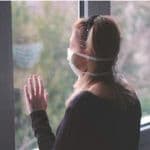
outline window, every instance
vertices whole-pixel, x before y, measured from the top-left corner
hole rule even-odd
[[[63,116],[64,112],[64,102],[69,95],[72,89],[72,85],[75,77],[70,69],[66,59],[66,51],[69,43],[69,37],[71,33],[71,27],[73,23],[78,17],[78,1],[67,1],[63,2],[59,1],[44,2],[22,1],[17,1],[12,3],[12,17],[13,51],[14,73],[15,102],[15,125],[16,129],[15,133],[16,149],[22,149],[26,150],[31,149],[36,147],[36,141],[34,137],[29,119],[26,114],[23,101],[24,99],[23,90],[23,86],[28,76],[35,73],[39,75],[43,78],[45,86],[48,91],[49,95],[48,113],[51,124],[53,131],[56,131],[58,124]]]
[[[118,23],[122,32],[122,38],[123,36],[122,42],[121,51],[119,59],[119,67],[120,71],[124,73],[124,74],[127,78],[129,82],[133,83],[134,86],[141,101],[142,106],[143,116],[150,115],[150,84],[149,80],[150,74],[150,69],[149,65],[150,61],[150,52],[149,54],[150,44],[149,40],[150,38],[150,12],[149,14],[150,6],[150,2],[146,2],[140,1],[142,2],[130,1],[122,2],[117,1],[113,1],[112,3],[111,1],[111,14],[114,16]]]
[[[0,27],[1,32],[0,39],[1,40],[0,49],[1,53],[0,58],[0,68],[1,72],[0,77],[0,95],[1,93],[0,108],[1,121],[0,128],[1,133],[0,142],[1,148],[6,149],[13,148],[14,145],[13,140],[14,131],[13,130],[13,103],[12,99],[13,95],[12,86],[13,82],[12,79],[11,34],[11,20],[12,18],[13,50],[14,73],[15,113],[15,141],[16,149],[34,149],[36,146],[36,140],[35,140],[31,129],[31,125],[29,119],[25,113],[23,98],[23,86],[27,77],[32,73],[36,73],[42,76],[46,87],[48,89],[49,97],[49,105],[48,113],[53,131],[56,131],[57,126],[64,113],[64,102],[73,88],[71,86],[74,81],[74,76],[68,65],[66,58],[66,50],[68,46],[69,37],[71,32],[71,25],[78,16],[78,1],[64,1],[66,2],[58,1],[44,2],[40,1],[36,2],[32,1],[14,1],[16,2],[0,2],[0,18],[1,22]],[[85,2],[81,1],[80,3],[81,15],[108,14],[109,16],[111,8],[111,14],[114,16],[118,23],[122,32],[122,42],[121,53],[119,59],[120,63],[119,66],[120,70],[124,73],[128,80],[135,85],[137,93],[142,103],[143,115],[144,116],[150,115],[150,102],[149,100],[150,96],[149,91],[150,87],[148,78],[150,73],[149,67],[149,52],[148,52],[150,45],[148,41],[150,34],[149,26],[150,22],[150,16],[149,12],[150,2],[114,1],[113,2],[107,1],[98,2],[94,1]],[[10,12],[10,3],[12,6],[12,12]]]

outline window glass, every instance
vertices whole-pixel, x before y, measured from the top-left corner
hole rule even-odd
[[[119,68],[124,74],[127,78],[129,82],[133,84],[133,86],[136,90],[139,97],[141,101],[142,106],[143,116],[150,115],[150,84],[149,80],[150,76],[150,66],[149,68],[150,60],[150,52],[149,54],[150,44],[149,40],[150,38],[150,12],[149,14],[150,6],[150,2],[142,1],[139,2],[135,1],[114,1],[112,2],[111,3],[111,14],[114,16],[118,23],[122,33],[122,42],[121,51],[119,59]]]
[[[14,80],[15,102],[15,133],[16,149],[21,150],[26,150],[33,149],[37,147],[36,142],[31,127],[31,123],[26,113],[24,102],[23,87],[28,76],[32,74],[38,74],[43,78],[45,87],[46,87],[49,94],[48,106],[48,110],[47,110],[51,126],[54,132],[56,132],[57,127],[60,121],[64,114],[65,105],[65,101],[69,94],[72,90],[72,86],[75,77],[69,67],[66,57],[67,48],[69,43],[69,38],[71,34],[71,29],[73,22],[77,19],[78,15],[78,1],[53,1],[49,2],[43,1],[12,1],[12,21],[13,43],[13,51],[14,73]]]

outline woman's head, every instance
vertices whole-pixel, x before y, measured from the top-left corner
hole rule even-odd
[[[111,87],[109,88],[117,94],[113,94],[117,96],[117,100],[121,94],[122,93],[128,93],[130,94],[132,90],[128,85],[129,84],[125,83],[117,77],[117,79],[114,73],[115,69],[115,66],[120,48],[120,32],[117,25],[116,24],[112,18],[113,17],[107,16],[93,16],[88,18],[81,18],[76,21],[73,26],[72,34],[70,40],[70,51],[72,51],[71,63],[73,64],[73,68],[77,71],[77,74],[81,76],[74,85],[75,90],[74,92],[67,101],[66,104],[67,106],[75,95],[82,90],[91,90],[94,84],[95,85],[105,85],[101,87]],[[98,87],[98,92],[101,92]],[[96,84],[100,82],[100,84]]]
[[[94,61],[89,59],[89,60],[83,58],[78,55],[74,55],[74,63],[78,69],[79,68],[82,71],[87,72],[91,72],[95,74],[100,74],[105,72],[109,72],[109,74],[113,74],[113,69],[115,65],[119,51],[120,43],[120,33],[118,28],[116,24],[112,19],[111,17],[107,16],[92,16],[87,19],[85,18],[81,18],[74,23],[73,27],[73,31],[70,40],[70,48],[74,50],[73,51],[100,59],[102,60],[100,61]]]

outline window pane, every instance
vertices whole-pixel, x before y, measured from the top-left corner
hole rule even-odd
[[[150,66],[149,68],[150,60],[150,52],[149,54],[150,44],[149,40],[150,38],[150,12],[149,14],[150,6],[150,2],[146,2],[126,1],[122,2],[117,1],[113,1],[111,4],[111,14],[114,16],[118,23],[122,32],[122,42],[121,53],[119,59],[119,69],[124,73],[127,78],[134,86],[141,101],[143,113],[143,116],[150,114],[150,84],[149,80],[150,74]]]
[[[48,114],[51,126],[54,132],[55,132],[61,118],[63,117],[65,105],[65,101],[72,89],[72,85],[75,77],[69,67],[68,63],[66,59],[66,52],[69,42],[69,37],[71,33],[71,29],[73,22],[77,19],[78,15],[78,1],[67,1],[63,2],[59,1],[46,2],[20,1],[13,1],[12,4],[12,20],[13,42],[13,50],[14,72],[15,105],[16,115],[15,114],[16,136],[16,149],[22,150],[26,150],[33,149],[37,147],[31,127],[31,124],[29,118],[26,114],[24,102],[23,87],[28,76],[34,73],[39,75],[43,78],[45,86],[49,94],[48,109]]]

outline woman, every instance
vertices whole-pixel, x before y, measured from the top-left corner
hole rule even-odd
[[[72,94],[66,102],[66,112],[57,130],[56,136],[54,135],[49,124],[46,112],[47,104],[47,97],[40,77],[34,75],[29,78],[28,82],[25,86],[25,92],[28,104],[31,112],[32,126],[38,141],[39,149],[42,150],[112,150],[138,150],[138,146],[140,130],[141,107],[138,99],[134,91],[129,87],[127,83],[117,77],[115,73],[115,66],[120,48],[120,33],[117,26],[110,16],[93,16],[88,18],[81,18],[76,21],[73,27],[70,43],[68,50],[68,56],[67,58],[72,69],[78,78],[74,86],[74,90]]]

